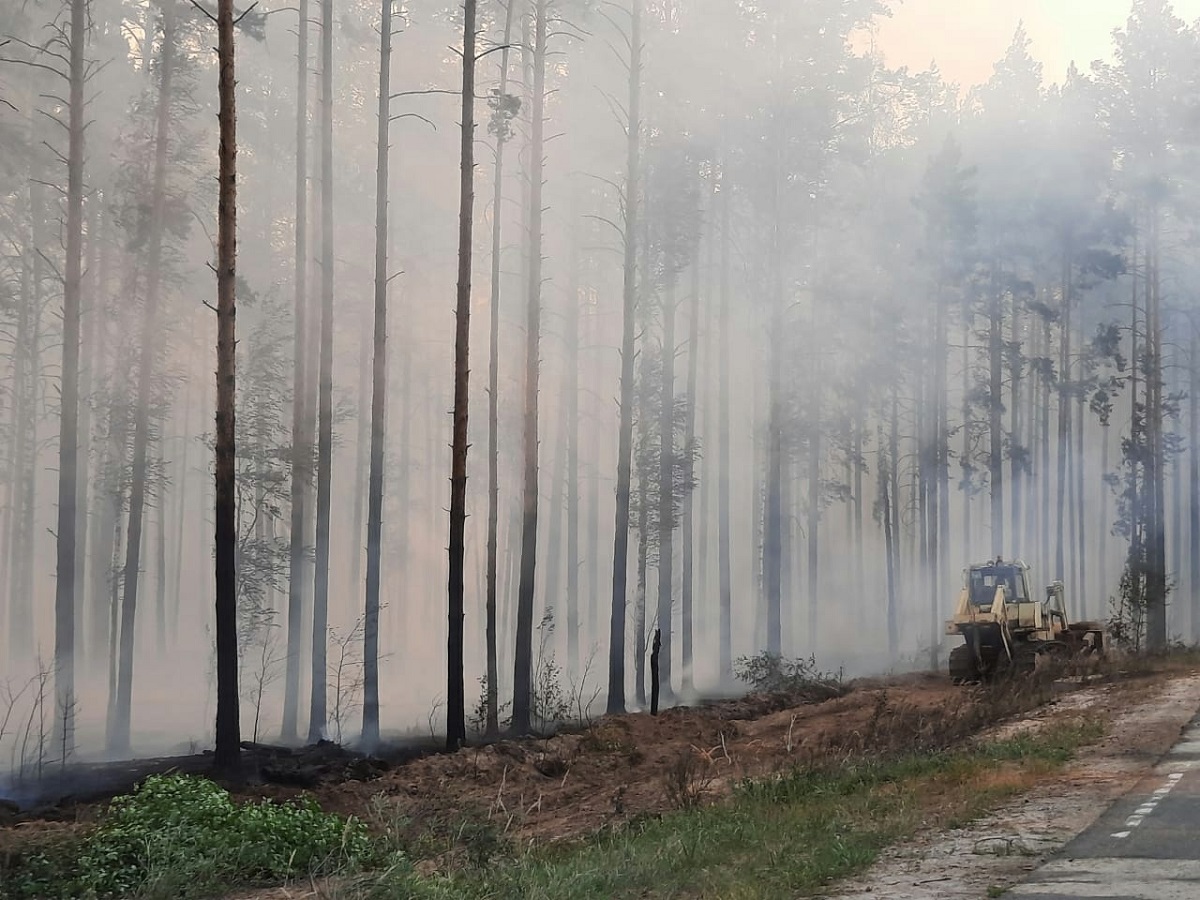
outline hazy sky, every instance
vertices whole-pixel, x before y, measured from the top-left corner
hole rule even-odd
[[[1057,81],[1073,59],[1085,70],[1093,59],[1109,57],[1112,30],[1125,22],[1132,5],[1131,0],[897,0],[891,20],[883,20],[879,30],[879,42],[890,63],[920,70],[936,59],[946,78],[967,87],[989,78],[993,64],[1006,49],[1019,21],[1023,20],[1032,39],[1034,56],[1044,63],[1047,80]],[[1200,0],[1175,0],[1175,13],[1189,22],[1200,18]]]

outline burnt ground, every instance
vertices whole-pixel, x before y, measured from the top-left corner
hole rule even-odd
[[[427,745],[404,745],[373,760],[328,744],[297,750],[255,746],[245,756],[251,783],[229,786],[239,796],[284,799],[307,793],[325,810],[363,818],[376,830],[419,836],[446,834],[467,823],[485,823],[506,838],[522,843],[572,840],[638,817],[666,812],[692,802],[716,802],[739,781],[807,765],[834,763],[859,755],[947,747],[995,729],[997,722],[1045,718],[1061,705],[1066,712],[1096,694],[1109,710],[1181,675],[1176,671],[1133,675],[1109,675],[1086,686],[1077,680],[986,689],[955,687],[945,675],[922,674],[852,682],[844,696],[823,700],[773,695],[718,701],[702,707],[668,709],[655,718],[643,713],[601,717],[553,737],[504,740],[451,753],[436,753]],[[76,769],[71,795],[23,812],[0,808],[0,853],[89,827],[103,811],[106,798],[126,791],[148,774],[167,771],[205,772],[211,757],[200,755]]]

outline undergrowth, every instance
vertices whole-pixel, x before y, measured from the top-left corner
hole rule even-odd
[[[543,847],[488,856],[488,865],[429,877],[403,865],[339,895],[382,900],[583,900],[666,897],[743,898],[747,900],[812,895],[828,883],[866,868],[884,847],[931,824],[957,826],[971,821],[1063,766],[1080,746],[1097,740],[1104,728],[1096,723],[1081,721],[967,749],[858,760],[844,765],[801,769],[770,779],[748,781],[738,786],[726,803],[686,808],[660,817],[644,817],[574,845]]]
[[[735,676],[757,693],[784,694],[795,698],[816,701],[834,698],[848,693],[850,689],[841,672],[831,673],[821,672],[817,666],[815,657],[794,659],[770,652],[762,652],[754,656],[738,658],[734,666]]]
[[[279,804],[266,801],[239,805],[218,785],[202,777],[159,775],[148,777],[134,793],[114,799],[96,829],[46,846],[0,858],[0,896],[7,900],[38,898],[178,898],[209,896],[229,886],[275,884],[299,877],[349,871],[372,862],[378,851],[362,822],[322,812],[311,799]]]

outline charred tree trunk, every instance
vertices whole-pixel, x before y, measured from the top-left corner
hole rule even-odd
[[[651,716],[658,716],[660,698],[661,668],[661,636],[660,629],[656,629],[654,633],[653,642],[650,658],[651,680]]]
[[[613,587],[610,623],[607,712],[611,714],[625,712],[625,663],[626,611],[633,444],[635,336],[637,303],[636,252],[639,229],[638,217],[640,200],[642,39],[641,32],[642,0],[631,0],[630,58],[628,88],[627,152],[624,197],[623,246],[624,253],[619,436],[614,534]],[[639,704],[645,695],[639,690]]]
[[[458,268],[454,378],[454,391],[449,539],[447,691],[447,747],[454,750],[466,742],[464,671],[464,576],[468,439],[469,349],[474,202],[474,113],[477,0],[464,0],[463,61],[461,103],[460,189]]]
[[[214,766],[225,774],[236,774],[240,767],[240,747],[237,618],[235,444],[236,333],[235,329],[236,233],[236,94],[232,0],[218,0],[219,132],[218,262],[217,267],[218,291],[217,392],[215,494],[217,710],[216,715]]]

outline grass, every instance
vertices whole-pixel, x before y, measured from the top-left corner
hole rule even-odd
[[[760,900],[811,895],[831,882],[866,869],[883,848],[932,825],[950,827],[969,823],[1062,767],[1082,745],[1095,741],[1103,731],[1096,723],[1075,722],[965,750],[853,763],[841,768],[797,771],[783,776],[741,785],[727,802],[638,821],[571,846],[538,848],[449,875],[424,876],[403,865],[370,884],[359,884],[356,896],[404,900],[584,900],[606,898],[720,898],[724,900]]]

